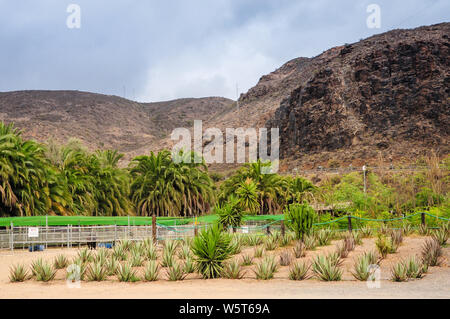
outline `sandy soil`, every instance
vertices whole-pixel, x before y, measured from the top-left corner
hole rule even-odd
[[[356,257],[366,251],[375,249],[374,238],[363,239],[363,245],[357,246],[344,261],[342,266],[344,270],[342,282],[321,282],[314,278],[303,281],[288,281],[289,266],[280,267],[273,280],[263,281],[256,280],[251,266],[244,267],[246,276],[240,280],[223,279],[203,280],[196,274],[190,274],[184,281],[176,282],[167,281],[164,268],[160,273],[160,280],[155,282],[121,283],[114,277],[109,277],[107,281],[101,282],[82,282],[80,288],[69,288],[65,281],[65,270],[58,270],[56,280],[49,283],[42,283],[31,280],[21,283],[10,283],[8,278],[10,266],[17,263],[28,265],[40,256],[45,260],[51,261],[57,255],[62,253],[69,257],[76,255],[78,249],[67,249],[53,248],[43,252],[13,251],[0,251],[0,298],[164,298],[247,298],[251,299],[256,298],[450,298],[450,247],[444,248],[444,255],[443,264],[439,267],[431,267],[423,279],[399,283],[395,283],[389,280],[391,265],[406,257],[419,254],[421,246],[426,237],[412,236],[405,238],[397,253],[388,255],[386,259],[381,262],[381,279],[380,288],[368,288],[366,282],[359,282],[354,279],[350,272]],[[306,257],[297,260],[310,260],[316,255],[334,251],[337,240],[331,245],[317,248],[313,251],[308,251]],[[277,258],[281,251],[293,249],[289,245],[266,254],[274,254]],[[253,254],[253,248],[249,247],[233,258],[242,258],[242,254]],[[255,263],[259,262],[261,258],[254,258]]]

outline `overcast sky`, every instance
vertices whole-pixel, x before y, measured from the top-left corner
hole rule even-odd
[[[334,46],[355,42],[362,38],[396,28],[408,28],[450,21],[450,0],[392,0],[388,1],[340,0],[234,0],[175,1],[109,0],[0,0],[0,91],[32,89],[70,89],[117,95],[141,101],[155,101],[186,97],[221,96],[236,99],[236,82],[240,93],[255,85],[261,76],[274,70],[290,59],[301,56],[312,57]],[[381,7],[381,28],[368,28],[366,22],[368,15],[367,6],[374,3]],[[68,4],[78,4],[81,10],[81,28],[67,28]]]

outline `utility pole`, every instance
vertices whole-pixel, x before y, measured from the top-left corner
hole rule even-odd
[[[366,195],[366,171],[367,169],[365,165],[363,165],[362,170],[363,170],[364,186],[364,192]]]
[[[239,95],[238,91],[239,93],[238,87],[238,83],[236,83],[236,96],[237,106],[237,110],[239,110]]]

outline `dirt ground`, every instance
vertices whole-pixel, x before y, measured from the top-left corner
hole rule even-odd
[[[322,282],[314,278],[302,281],[292,281],[288,279],[289,266],[280,267],[272,280],[263,281],[256,279],[251,266],[243,267],[245,274],[244,278],[239,280],[225,279],[204,280],[197,274],[189,274],[184,281],[168,282],[164,267],[160,272],[160,280],[153,282],[121,283],[113,276],[102,282],[81,282],[81,288],[70,288],[65,282],[65,270],[59,270],[55,280],[48,283],[37,282],[33,279],[22,283],[9,283],[9,266],[18,263],[28,265],[39,257],[52,262],[55,256],[62,253],[69,257],[76,255],[78,249],[52,248],[42,252],[30,252],[22,250],[8,251],[0,251],[0,298],[159,298],[190,298],[236,298],[240,299],[279,298],[444,298],[450,298],[450,247],[444,248],[443,264],[439,267],[430,267],[424,278],[397,283],[390,281],[390,269],[393,264],[411,255],[419,255],[421,246],[426,237],[414,236],[405,237],[396,254],[391,254],[380,263],[381,279],[379,288],[368,288],[367,283],[355,280],[350,272],[353,266],[355,258],[364,252],[375,249],[374,238],[363,239],[363,244],[356,247],[344,261],[341,266],[344,270],[341,282]],[[333,241],[331,245],[317,248],[313,251],[307,251],[306,256],[297,260],[311,260],[314,256],[334,251],[337,241]],[[232,258],[242,258],[243,254],[253,254],[254,247],[245,247],[241,253]],[[264,253],[278,256],[282,250],[292,250],[292,245]],[[258,263],[262,258],[254,258],[254,264]],[[141,273],[142,267],[137,270]]]

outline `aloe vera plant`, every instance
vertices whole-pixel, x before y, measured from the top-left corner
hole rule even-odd
[[[296,262],[290,267],[289,274],[289,279],[292,280],[305,280],[309,278],[308,271],[310,269],[310,265],[309,265],[305,262]]]
[[[246,273],[242,271],[241,266],[237,261],[234,260],[227,263],[225,263],[223,268],[222,275],[224,278],[231,279],[242,279],[245,274]]]
[[[427,265],[430,266],[438,266],[441,264],[442,258],[442,248],[438,241],[436,239],[432,238],[430,239],[426,239],[421,249],[421,257],[422,263]]]
[[[56,275],[56,269],[54,269],[52,265],[45,262],[43,262],[40,268],[37,269],[36,278],[37,281],[42,281],[46,282],[50,281],[54,279]]]
[[[408,279],[407,273],[407,269],[404,263],[402,262],[400,262],[392,266],[391,271],[391,277],[392,281],[399,282],[407,281]]]
[[[108,274],[108,270],[103,265],[100,260],[91,264],[87,267],[86,274],[87,280],[92,281],[104,281],[106,278]]]
[[[261,258],[264,252],[264,247],[256,247],[254,250],[254,257],[257,258]]]
[[[166,271],[167,272],[168,280],[171,281],[179,281],[183,280],[186,276],[187,275],[184,270],[184,265],[181,263],[177,263],[175,262],[171,265],[173,266],[168,267]]]
[[[264,280],[268,280],[273,278],[274,274],[277,270],[278,266],[275,260],[272,256],[267,256],[258,264],[256,266],[255,270],[253,270],[255,274],[257,279]]]
[[[145,266],[144,273],[144,280],[147,281],[155,281],[158,279],[159,271],[159,266],[156,261],[152,260],[148,262],[149,263]]]
[[[118,280],[122,282],[136,282],[140,280],[135,270],[133,269],[132,268],[130,263],[126,262],[118,265],[116,273]]]
[[[29,275],[28,276],[28,271],[24,265],[20,264],[17,264],[10,267],[10,271],[9,278],[11,282],[22,282],[28,279]]]
[[[241,265],[244,266],[249,266],[253,264],[253,256],[250,255],[250,254],[246,254],[242,256],[242,258]]]
[[[341,281],[343,271],[339,267],[339,263],[334,255],[331,254],[327,256],[320,255],[316,257],[313,261],[312,266],[312,270],[315,276],[319,279],[323,281]]]
[[[66,268],[69,262],[66,256],[60,254],[55,257],[53,264],[56,270],[57,269],[62,269]]]
[[[285,250],[286,251],[282,251],[280,255],[280,265],[283,266],[288,266],[290,265],[292,260],[292,256],[290,252]]]
[[[305,256],[306,254],[306,247],[304,243],[300,241],[297,241],[294,246],[293,249],[293,251],[295,258],[300,258]]]

